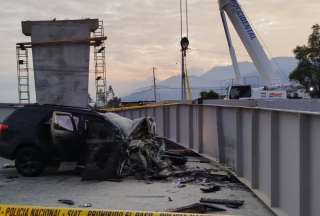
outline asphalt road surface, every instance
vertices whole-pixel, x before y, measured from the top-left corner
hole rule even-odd
[[[176,208],[198,202],[201,197],[211,198],[234,199],[238,199],[245,200],[245,205],[239,209],[231,209],[227,208],[228,211],[224,213],[228,214],[250,216],[266,216],[273,215],[257,198],[242,185],[236,185],[235,187],[225,188],[216,193],[204,194],[200,191],[201,185],[189,184],[183,188],[177,188],[176,180],[170,181],[158,181],[151,184],[133,179],[126,179],[121,182],[103,182],[91,181],[87,182],[81,181],[81,178],[69,170],[61,171],[47,171],[43,176],[34,178],[27,178],[19,176],[14,168],[4,169],[2,166],[7,163],[13,164],[13,162],[0,158],[0,203],[5,204],[18,204],[57,207],[69,207],[58,202],[59,199],[72,199],[75,203],[75,207],[82,204],[91,203],[93,208],[119,210],[165,211],[167,209]],[[190,166],[214,166],[206,164],[190,164]]]

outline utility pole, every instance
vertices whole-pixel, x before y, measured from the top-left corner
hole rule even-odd
[[[154,100],[157,104],[157,92],[156,89],[157,91],[156,82],[155,69],[157,68],[153,67],[153,84],[154,96]]]

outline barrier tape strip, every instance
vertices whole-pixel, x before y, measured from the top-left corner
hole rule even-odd
[[[94,209],[72,208],[61,208],[41,207],[35,206],[13,205],[0,205],[0,216],[209,216],[210,214],[200,214],[178,213],[160,212],[128,211],[110,210]],[[226,216],[221,214],[211,214],[217,216]]]

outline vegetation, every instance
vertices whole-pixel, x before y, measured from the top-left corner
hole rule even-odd
[[[206,92],[208,91],[202,91],[200,94],[201,99],[205,99],[203,100],[210,99],[219,99],[219,96],[215,91],[211,90],[210,91]]]
[[[115,96],[115,94],[112,86],[110,85],[108,89],[107,95],[109,95],[107,96],[112,98],[109,101],[108,99],[107,107],[110,108],[116,108],[120,107],[121,103],[121,98]]]
[[[307,45],[298,46],[294,49],[294,53],[296,58],[299,62],[297,67],[290,75],[290,79],[298,82],[305,87],[312,97],[320,98],[320,25],[316,24],[317,25],[312,26],[312,33],[309,37]]]
[[[109,108],[119,108],[121,103],[121,98],[117,97],[114,97],[108,101],[107,106]]]

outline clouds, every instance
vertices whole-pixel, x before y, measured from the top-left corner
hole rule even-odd
[[[110,83],[115,85],[115,91],[119,93],[126,93],[140,80],[144,80],[151,75],[151,68],[155,65],[158,69],[158,74],[161,79],[180,73],[176,63],[180,61],[179,44],[179,0],[90,0],[57,0],[53,1],[45,0],[14,0],[10,1],[1,1],[0,13],[3,17],[0,21],[0,46],[2,51],[0,55],[0,102],[8,93],[2,92],[13,92],[10,97],[16,94],[16,76],[15,43],[19,41],[26,41],[30,39],[22,35],[20,21],[25,20],[43,20],[55,18],[60,19],[99,18],[104,20],[105,31],[108,37],[107,45],[108,61],[108,78]],[[239,0],[272,56],[285,56],[292,55],[292,49],[298,44],[304,43],[310,31],[310,27],[320,19],[320,15],[317,11],[320,7],[320,0],[261,0],[257,1]],[[189,0],[190,32],[191,51],[188,61],[192,71],[205,71],[213,66],[226,64],[230,63],[226,42],[218,11],[217,0]],[[235,35],[233,30],[233,36],[238,55],[240,60],[248,60],[248,56],[239,40]],[[4,83],[12,83],[6,87]]]

